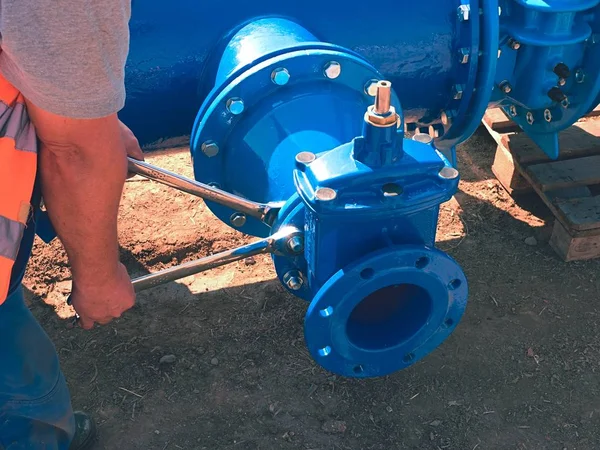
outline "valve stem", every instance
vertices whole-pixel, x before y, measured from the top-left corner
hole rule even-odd
[[[374,113],[380,115],[386,115],[390,113],[391,99],[391,83],[387,81],[379,81],[377,84],[377,89],[375,98]]]

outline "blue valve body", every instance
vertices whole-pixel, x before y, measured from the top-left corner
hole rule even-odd
[[[284,284],[289,274],[300,274],[306,283],[290,291],[311,302],[305,320],[305,336],[309,350],[317,362],[329,370],[345,376],[360,377],[382,376],[409,366],[431,352],[445,340],[460,320],[466,306],[467,284],[462,270],[451,258],[434,248],[439,205],[451,198],[458,185],[458,173],[441,153],[428,144],[406,139],[396,126],[376,127],[365,124],[365,134],[348,143],[318,155],[309,163],[298,161],[294,176],[298,194],[291,199],[281,213],[275,228],[292,224],[305,230],[305,248],[302,256],[274,256],[277,274]],[[400,157],[381,160],[382,148],[396,150],[382,153]]]

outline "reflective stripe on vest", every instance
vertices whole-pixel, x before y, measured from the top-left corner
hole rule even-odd
[[[37,164],[37,143],[35,131],[29,119],[26,109],[24,99],[20,92],[0,75],[0,305],[7,297],[13,267],[31,210],[30,204],[36,176]]]

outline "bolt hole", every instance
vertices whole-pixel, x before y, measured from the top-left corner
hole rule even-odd
[[[374,269],[370,268],[368,268],[361,271],[360,276],[363,279],[369,279],[373,277],[375,273]]]
[[[455,290],[459,288],[462,284],[461,280],[457,279],[453,279],[448,285],[448,288],[451,290]]]
[[[450,327],[454,325],[454,323],[453,319],[449,318],[444,322],[446,327]]]
[[[403,360],[405,363],[409,363],[414,360],[415,357],[413,353],[409,353],[404,356]]]
[[[394,183],[387,183],[382,186],[382,191],[384,195],[384,196],[389,197],[396,196],[402,194],[403,190],[402,189],[398,184]]]
[[[419,258],[415,263],[415,267],[419,269],[423,269],[424,268],[428,265],[430,261],[429,258],[424,256],[424,257]]]
[[[353,368],[353,372],[356,374],[359,374],[363,372],[364,370],[362,366],[363,365],[358,365]]]
[[[323,357],[328,356],[331,352],[331,347],[329,346],[325,346],[325,347],[318,350],[319,355]]]
[[[329,306],[327,308],[320,310],[320,313],[322,317],[328,317],[332,315],[333,311],[333,307]]]

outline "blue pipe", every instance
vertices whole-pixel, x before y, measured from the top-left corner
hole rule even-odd
[[[436,120],[448,102],[448,94],[452,90],[453,72],[459,63],[453,51],[455,38],[457,1],[435,0],[407,5],[402,2],[390,2],[376,20],[366,4],[346,0],[289,2],[266,0],[251,2],[202,2],[191,0],[174,0],[167,5],[159,0],[133,0],[130,53],[126,69],[127,103],[120,116],[134,131],[144,146],[167,146],[174,142],[186,142],[198,110],[216,82],[217,68],[227,42],[241,27],[261,17],[287,17],[307,30],[323,42],[329,42],[352,51],[365,58],[387,79],[393,83],[397,94],[403,98],[404,113],[410,123],[423,116],[428,127],[428,120]],[[438,88],[423,89],[423,80]]]
[[[167,7],[158,0],[134,1],[131,24],[131,50],[126,70],[128,98],[121,117],[147,147],[167,146],[186,142],[196,113],[215,84],[218,64],[229,39],[243,26],[261,17],[279,17],[291,19],[322,41],[341,46],[365,58],[385,78],[391,81],[402,103],[408,129],[432,127],[439,148],[450,149],[471,135],[488,105],[500,105],[552,158],[558,154],[556,133],[568,127],[597,105],[600,97],[597,62],[600,58],[596,35],[600,30],[597,0],[539,2],[535,0],[501,0],[499,14],[495,14],[496,2],[434,0],[412,3],[409,8],[401,2],[387,3],[384,14],[372,14],[364,4],[338,0],[325,3],[314,0],[286,3],[273,0],[229,3],[175,0]],[[573,74],[560,89],[568,92],[569,107],[565,109],[557,101],[548,98],[548,91],[558,81],[552,71],[556,62],[565,62]],[[580,83],[574,79],[576,70],[584,73],[585,81]],[[459,8],[469,8],[468,21],[459,12]],[[520,46],[519,51],[510,48],[515,40]],[[501,57],[496,61],[492,60],[498,51]],[[512,91],[502,92],[509,85]]]

